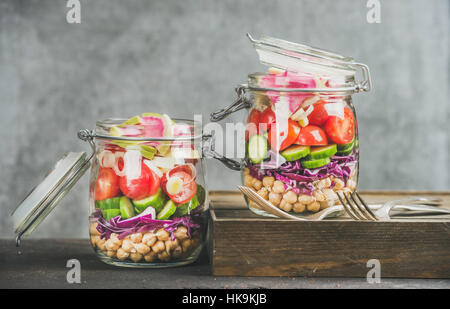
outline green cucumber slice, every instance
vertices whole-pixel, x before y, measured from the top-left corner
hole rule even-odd
[[[305,168],[312,169],[321,167],[331,162],[329,157],[326,158],[307,160],[305,160],[301,161],[301,165]]]
[[[120,198],[120,203],[119,201],[120,206],[120,210],[121,218],[123,219],[127,219],[132,217],[135,216],[135,212],[133,206],[133,205],[129,198],[128,198],[124,196]]]
[[[203,204],[205,202],[206,196],[206,192],[203,186],[197,184],[197,193],[196,193],[199,203],[199,204]]]
[[[138,212],[139,213],[140,213],[150,206],[154,208],[156,212],[157,212],[161,211],[164,206],[165,201],[165,197],[163,191],[159,187],[157,191],[157,192],[150,196],[146,198],[139,200],[133,200],[133,203]]]
[[[353,151],[353,148],[349,148],[351,149],[340,151],[339,151],[335,154],[338,156],[346,156],[350,155]]]
[[[110,220],[110,219],[120,215],[120,209],[106,209],[102,210],[102,215],[107,221]]]
[[[326,158],[330,157],[335,154],[336,154],[337,150],[337,148],[336,144],[331,144],[333,145],[323,146],[311,147],[309,158],[313,160]]]
[[[281,154],[286,160],[287,161],[295,161],[307,156],[310,152],[310,146],[293,145],[281,152]]]
[[[337,150],[340,151],[345,151],[353,149],[355,143],[355,139],[353,139],[350,143],[346,144],[341,144],[337,145]]]
[[[178,206],[175,212],[174,216],[180,217],[185,215],[189,213],[201,204],[198,199],[197,195],[193,195],[195,196],[188,202]]]
[[[171,200],[170,200],[168,201],[167,201],[162,210],[157,214],[156,219],[160,220],[164,220],[168,219],[174,214],[177,209],[177,207],[175,203]]]
[[[248,145],[248,154],[249,158],[253,164],[257,164],[263,161],[265,158],[267,154],[268,148],[268,143],[266,138],[262,136],[258,135],[255,135],[250,138]]]
[[[96,202],[96,207],[103,210],[106,209],[118,209],[120,208],[119,204],[120,200],[120,197],[116,197],[108,199],[97,201]]]

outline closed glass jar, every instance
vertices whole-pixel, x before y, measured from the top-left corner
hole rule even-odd
[[[91,244],[99,258],[105,263],[119,266],[149,268],[167,267],[184,265],[195,261],[199,255],[205,240],[207,225],[208,198],[203,175],[203,168],[198,146],[201,139],[201,129],[196,132],[197,128],[191,120],[170,119],[167,115],[151,114],[144,114],[130,119],[110,119],[98,122],[91,138],[95,144],[95,151],[92,161],[89,196],[89,230]]]
[[[245,156],[239,164],[227,164],[233,167],[240,166],[242,184],[254,191],[273,205],[286,212],[300,216],[329,207],[339,202],[336,192],[350,193],[355,191],[358,184],[359,142],[356,115],[352,99],[353,94],[363,91],[370,91],[371,84],[368,66],[356,62],[351,58],[317,48],[268,37],[257,40],[248,35],[258,54],[261,62],[268,67],[266,72],[249,74],[247,83],[237,86],[238,99],[230,106],[210,115],[213,121],[221,120],[231,113],[245,108],[247,112],[244,119],[246,125],[245,140]],[[250,210],[260,215],[273,216],[262,209],[256,204],[245,197]],[[356,75],[361,70],[363,81],[356,81]]]

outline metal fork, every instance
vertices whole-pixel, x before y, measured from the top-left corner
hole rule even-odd
[[[450,210],[448,209],[434,207],[441,203],[441,199],[437,198],[430,198],[415,196],[405,198],[386,202],[382,206],[375,210],[372,210],[356,191],[348,195],[341,192],[336,192],[339,199],[346,213],[355,220],[374,221],[385,221],[391,219],[389,214],[392,208],[404,209],[414,211],[422,211],[434,213],[450,214]],[[408,205],[402,205],[402,203],[408,203]],[[420,203],[420,205],[413,205],[416,203]],[[432,206],[426,206],[428,205],[434,205]]]
[[[356,190],[350,194],[346,194],[341,191],[336,192],[336,193],[347,214],[355,220],[362,221],[378,221],[378,218],[372,211],[366,203],[360,196]]]

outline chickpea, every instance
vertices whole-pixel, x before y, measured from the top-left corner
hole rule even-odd
[[[91,245],[94,247],[95,247],[98,240],[99,238],[100,240],[100,236],[99,236],[93,235],[95,236],[90,236]]]
[[[263,198],[263,199],[268,200],[269,192],[266,188],[267,187],[262,187],[258,192],[257,190],[257,194]]]
[[[334,201],[332,200],[327,200],[325,201],[319,202],[320,204],[320,208],[321,210],[325,209],[334,205]]]
[[[356,187],[356,182],[354,180],[350,179],[348,179],[347,182],[346,186],[351,190],[354,191]]]
[[[106,239],[102,238],[104,239],[99,238],[96,243],[97,246],[100,250],[105,251],[106,251],[106,245],[105,247]]]
[[[244,168],[244,175],[250,175],[250,171],[249,168]]]
[[[251,200],[249,200],[248,203],[249,203],[249,207],[258,209],[262,209],[261,208],[258,204]]]
[[[259,180],[255,178],[254,179],[252,184],[253,186],[256,190],[257,191],[261,189],[262,187],[262,182]]]
[[[326,200],[329,201],[334,201],[338,199],[338,197],[336,193],[331,189],[327,188],[328,189],[323,189],[322,191],[326,197]],[[334,206],[334,203],[333,204]]]
[[[133,252],[135,253],[131,253],[129,256],[130,259],[134,262],[139,262],[143,257],[143,255],[137,252]]]
[[[170,239],[169,238],[170,234],[165,230],[163,228],[161,229],[156,232],[156,235],[158,239],[159,240],[165,241]]]
[[[174,231],[174,235],[177,239],[182,240],[188,238],[187,229],[185,226],[178,226],[178,228]]]
[[[250,175],[245,175],[244,178],[244,185],[248,187],[252,187],[253,181],[253,177]]]
[[[134,246],[134,243],[129,239],[124,239],[122,243],[122,247],[121,247],[125,252],[129,253],[136,252],[136,250]]]
[[[116,253],[116,251],[114,251],[108,250],[106,253],[107,256],[111,258],[115,257]]]
[[[106,250],[111,251],[117,251],[119,249],[120,245],[118,245],[118,244],[114,242],[114,240],[110,238],[111,239],[109,239],[105,242],[105,246]]]
[[[150,248],[150,247],[142,243],[137,243],[139,244],[135,244],[134,246],[137,252],[143,255],[147,254],[151,249]]]
[[[268,189],[271,189],[272,188],[274,184],[275,178],[271,176],[265,176],[262,181],[264,187]]]
[[[315,198],[312,196],[311,196],[304,194],[300,194],[298,197],[298,202],[304,204],[309,204],[315,201]]]
[[[141,242],[150,247],[157,241],[157,236],[153,233],[145,233],[143,236],[142,240],[143,241]]]
[[[292,191],[287,191],[283,196],[283,200],[284,200],[290,204],[293,204],[297,202],[297,195]]]
[[[331,180],[328,176],[328,178],[321,179],[317,184],[317,188],[320,189],[329,188],[331,185]]]
[[[184,252],[187,252],[192,245],[192,240],[190,239],[186,239],[181,242],[181,246]]]
[[[316,212],[320,210],[320,202],[316,201],[307,205],[307,210],[312,212]]]
[[[98,223],[94,222],[96,223],[91,223],[90,225],[89,232],[91,236],[100,236],[100,234],[98,230],[97,231],[97,227]]]
[[[134,243],[139,243],[141,242],[143,237],[142,233],[134,233],[136,234],[131,234],[130,236],[130,240]]]
[[[326,197],[324,193],[319,190],[315,190],[313,194],[314,198],[319,202],[327,200],[326,199]]]
[[[150,262],[154,261],[157,257],[157,254],[155,252],[151,251],[150,252],[145,255],[144,254],[144,259],[146,262]]]
[[[169,240],[165,241],[165,245],[166,251],[170,252],[171,251],[176,247],[179,246],[179,240],[177,239],[173,240]]]
[[[333,190],[337,191],[342,190],[345,186],[345,185],[344,181],[338,178],[334,178],[333,180],[335,184],[335,187],[334,185]]]
[[[283,199],[280,203],[279,207],[280,209],[285,211],[286,212],[290,212],[292,210],[293,206],[293,205],[289,203],[285,200]]]
[[[121,241],[118,237],[118,234],[114,233],[112,233],[110,237],[110,238],[114,244],[120,246],[122,243],[122,239]]]
[[[268,198],[269,196],[269,202],[273,204],[274,206],[278,206],[280,203],[282,199],[282,195],[278,193],[270,192]]]
[[[178,246],[174,248],[172,254],[173,257],[176,258],[180,257],[183,253],[183,250],[181,246]]]
[[[299,202],[296,202],[293,206],[293,211],[296,213],[301,213],[305,211],[306,207],[306,205]]]
[[[153,251],[156,253],[158,253],[165,250],[165,245],[164,241],[160,240],[159,240],[150,248],[152,248],[152,252]]]
[[[166,262],[170,260],[170,256],[169,253],[165,252],[167,251],[163,251],[159,253],[158,252],[157,256],[160,260]]]
[[[129,253],[124,250],[121,248],[120,247],[117,251],[116,255],[119,260],[124,260],[129,257]]]
[[[285,191],[284,183],[278,180],[277,179],[274,183],[273,188],[272,186],[272,191],[275,193],[284,193]]]

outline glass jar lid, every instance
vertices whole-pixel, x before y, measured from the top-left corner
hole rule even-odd
[[[369,69],[367,65],[355,62],[352,57],[344,56],[330,51],[266,36],[259,39],[254,39],[250,34],[246,34],[257,51],[261,63],[270,67],[290,72],[301,74],[309,74],[315,76],[324,77],[333,81],[338,87],[293,88],[287,89],[276,89],[258,87],[258,85],[252,84],[251,80],[258,80],[258,73],[249,75],[250,84],[248,85],[251,90],[262,91],[271,91],[269,90],[288,92],[350,92],[371,91],[371,82]],[[358,82],[354,79],[358,69],[361,69],[363,78],[362,82]]]
[[[62,156],[52,168],[48,172],[42,181],[35,187],[31,191],[16,208],[11,215],[14,223],[14,230],[16,234],[16,244],[19,245],[21,237],[28,235],[34,231],[36,227],[40,224],[55,207],[58,203],[72,187],[84,174],[89,167],[91,157],[86,158],[86,152],[68,152]]]

